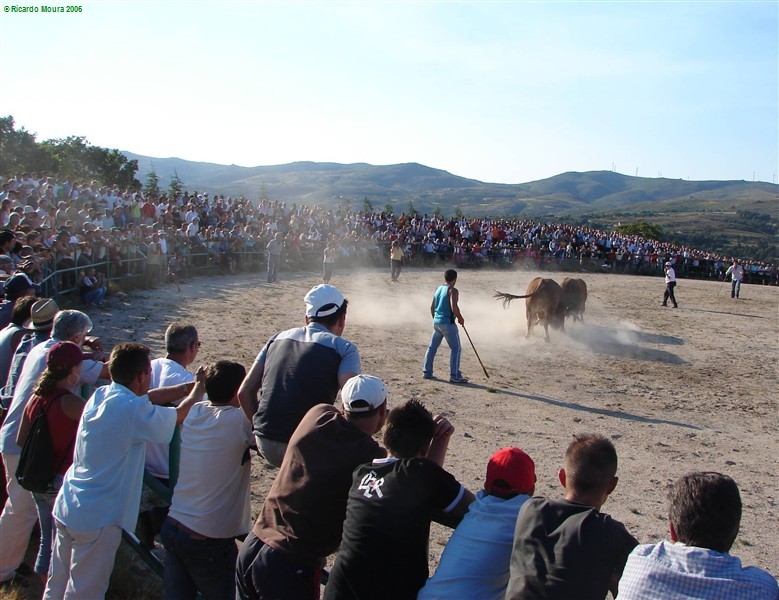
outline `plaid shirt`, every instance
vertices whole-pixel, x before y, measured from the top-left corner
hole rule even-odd
[[[659,544],[638,545],[629,556],[619,586],[619,600],[657,599],[756,600],[779,600],[779,588],[776,580],[767,572],[755,567],[742,567],[740,559],[729,554],[662,540]]]

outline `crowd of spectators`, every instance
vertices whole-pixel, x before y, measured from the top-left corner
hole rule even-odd
[[[283,269],[316,268],[328,243],[340,265],[387,265],[392,241],[398,240],[406,264],[450,263],[460,267],[487,265],[568,270],[594,270],[621,273],[662,275],[664,262],[672,262],[678,275],[722,280],[730,258],[664,242],[590,228],[507,218],[497,219],[360,211],[283,203],[262,199],[256,204],[248,200],[188,191],[153,194],[67,178],[60,180],[45,173],[21,173],[1,185],[0,200],[0,283],[16,272],[26,273],[33,283],[43,282],[43,293],[49,295],[79,288],[82,297],[103,286],[94,280],[102,273],[108,280],[128,276],[142,276],[149,286],[166,278],[181,279],[193,268],[217,266],[229,273],[264,261],[267,244],[281,232]],[[777,265],[742,259],[746,283],[779,283]],[[103,297],[98,292],[88,298]]]

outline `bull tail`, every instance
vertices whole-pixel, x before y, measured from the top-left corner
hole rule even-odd
[[[493,293],[493,298],[503,300],[503,306],[506,310],[509,306],[511,301],[515,299],[521,299],[529,297],[534,295],[536,293],[525,295],[516,295],[505,293],[500,292],[496,290],[494,294]]]

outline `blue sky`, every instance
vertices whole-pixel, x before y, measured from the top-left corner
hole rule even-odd
[[[779,2],[197,2],[85,2],[78,14],[0,14],[0,111],[43,139],[83,134],[93,144],[154,156],[249,166],[279,164],[300,160],[381,164],[416,162],[482,181],[519,184],[569,171],[610,170],[647,177],[776,181],[779,159]]]

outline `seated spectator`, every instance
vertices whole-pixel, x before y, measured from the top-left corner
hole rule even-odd
[[[505,596],[509,575],[509,566],[513,542],[513,533],[519,510],[534,492],[536,480],[535,467],[532,459],[518,447],[501,449],[493,455],[488,463],[484,490],[479,492],[464,518],[453,533],[445,548],[435,573],[426,583],[418,595],[418,600],[447,600],[457,598],[476,598],[486,600],[502,600]]]
[[[551,599],[603,600],[609,591],[616,597],[618,582],[630,551],[637,545],[637,541],[622,524],[599,510],[617,485],[617,452],[609,439],[593,434],[576,436],[566,450],[564,466],[559,472],[559,479],[565,490],[564,500],[551,500],[541,497],[533,497],[522,506],[516,524],[506,600],[532,599],[536,600]]]
[[[779,598],[779,586],[772,575],[756,567],[742,567],[740,559],[729,554],[739,530],[742,508],[738,486],[730,477],[714,472],[690,472],[676,481],[669,495],[670,541],[637,546],[629,556],[620,583],[620,600],[663,598],[714,598],[772,600]]]
[[[442,468],[449,441],[454,428],[446,419],[434,416],[418,401],[413,399],[390,411],[383,439],[390,456],[359,467],[355,470],[349,495],[341,545],[324,594],[324,599],[414,600],[428,575],[428,550],[430,522],[439,511],[451,519],[461,519],[474,499],[473,494]]]
[[[166,598],[195,598],[198,590],[205,598],[231,600],[235,597],[235,567],[238,551],[235,538],[247,534],[251,527],[250,472],[249,447],[254,444],[250,423],[238,405],[237,391],[245,375],[245,368],[236,362],[220,361],[205,370],[204,381],[207,400],[194,405],[182,426],[180,472],[169,514],[163,527],[162,538],[167,554],[165,564],[164,582]]]
[[[379,378],[359,374],[347,381],[342,390],[343,413],[329,404],[319,404],[308,411],[292,435],[281,467],[252,530],[241,547],[237,563],[236,583],[241,598],[253,600],[268,598],[291,600],[318,600],[321,574],[327,556],[335,551],[340,543],[348,496],[355,468],[387,454],[372,437],[383,427],[387,413],[387,390]]]
[[[89,305],[101,306],[107,290],[107,285],[105,277],[102,273],[96,274],[94,267],[90,267],[82,277],[79,286],[80,292],[83,302]]]

